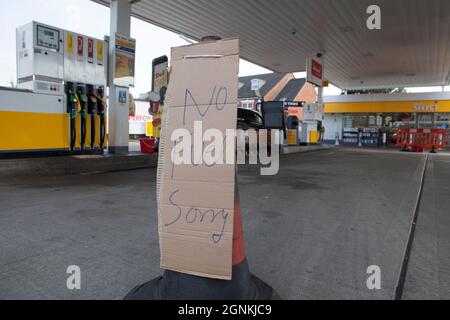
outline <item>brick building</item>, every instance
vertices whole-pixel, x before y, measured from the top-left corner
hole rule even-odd
[[[259,99],[256,95],[255,91],[251,90],[251,86],[252,80],[256,79],[260,80],[261,85],[260,92],[265,101],[283,101],[298,102],[315,103],[317,99],[317,94],[313,85],[307,82],[305,78],[296,79],[293,73],[270,73],[260,75],[248,76],[239,78],[239,99],[240,107],[243,108],[257,110],[257,104]],[[302,114],[298,108],[290,108],[289,113],[291,115],[297,115],[301,121],[302,119]]]

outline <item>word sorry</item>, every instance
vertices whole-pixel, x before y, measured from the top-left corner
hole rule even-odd
[[[214,244],[218,244],[222,240],[227,222],[230,216],[230,214],[223,209],[217,211],[212,209],[206,210],[201,210],[197,208],[192,207],[184,210],[175,202],[175,195],[181,191],[177,190],[170,195],[169,200],[170,205],[177,208],[178,212],[175,218],[170,222],[164,225],[165,227],[169,227],[176,224],[180,221],[184,221],[188,224],[204,224],[202,223],[216,224],[217,222],[221,223],[221,231],[217,233],[212,233],[212,240]]]

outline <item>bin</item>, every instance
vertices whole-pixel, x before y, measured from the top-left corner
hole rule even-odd
[[[141,153],[147,154],[151,154],[155,152],[156,143],[156,139],[144,138],[142,139],[140,139]]]

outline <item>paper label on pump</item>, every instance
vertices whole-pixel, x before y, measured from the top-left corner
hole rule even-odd
[[[83,36],[78,36],[77,39],[77,50],[78,56],[82,57],[84,54],[84,41]]]
[[[103,65],[103,43],[102,41],[98,41],[97,44],[97,64],[99,65]]]
[[[94,40],[92,39],[88,39],[88,63],[91,63],[91,65],[94,61]]]
[[[72,55],[74,51],[74,43],[73,34],[71,33],[67,33],[67,53],[68,55]]]

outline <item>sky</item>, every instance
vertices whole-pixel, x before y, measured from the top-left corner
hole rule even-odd
[[[109,9],[105,7],[88,0],[47,0],[43,1],[29,0],[20,0],[8,1],[2,0],[2,9],[0,13],[0,20],[2,24],[0,31],[0,36],[2,40],[2,49],[0,53],[0,86],[9,86],[12,81],[16,82],[16,48],[15,31],[17,27],[24,25],[34,20],[53,26],[100,39],[109,34]],[[150,91],[151,87],[151,65],[154,58],[164,55],[171,56],[169,48],[189,44],[178,35],[132,17],[131,28],[131,36],[137,40],[136,68],[136,87],[130,91],[136,95]],[[241,60],[241,76],[266,73],[271,71]]]
[[[92,37],[102,39],[109,34],[109,9],[89,0],[45,0],[41,1],[31,0],[16,0],[12,1],[2,0],[2,10],[0,10],[0,20],[2,24],[0,31],[0,36],[2,40],[2,50],[0,50],[0,86],[10,86],[11,81],[16,82],[16,48],[15,29],[32,21],[36,21]],[[136,96],[151,90],[151,65],[154,58],[164,55],[170,56],[170,48],[188,44],[183,38],[176,34],[132,17],[131,26],[131,37],[137,40],[135,88],[130,91]],[[270,72],[266,69],[245,61],[241,60],[240,69],[240,76],[255,75]],[[325,95],[337,95],[341,93],[341,89],[331,86],[323,91]],[[305,73],[298,73],[295,77],[305,77]],[[427,90],[440,91],[440,87]],[[415,92],[423,90],[416,88],[411,90]]]

